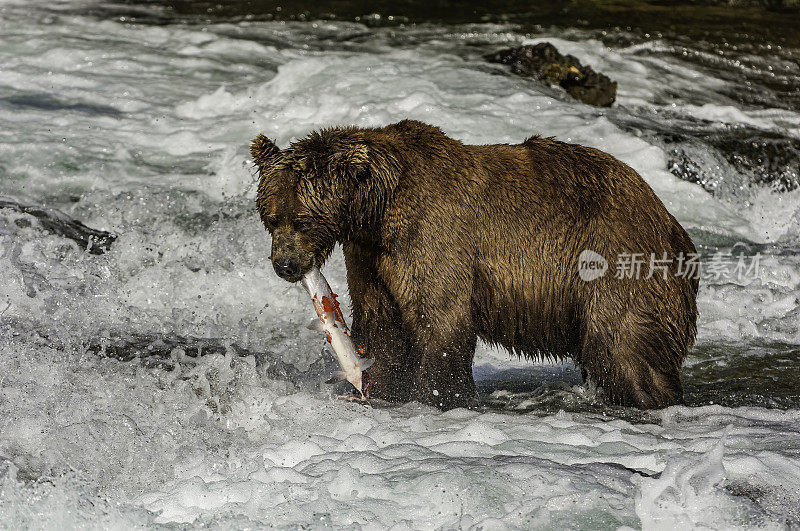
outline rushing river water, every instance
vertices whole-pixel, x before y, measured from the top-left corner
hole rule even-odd
[[[251,528],[257,526],[447,528],[800,527],[800,235],[798,49],[784,46],[696,43],[621,31],[530,29],[510,23],[368,26],[353,22],[202,21],[175,18],[159,7],[141,8],[137,22],[78,0],[63,2],[4,2],[0,7],[0,209],[0,527],[127,527],[189,523],[217,528]],[[647,413],[603,406],[572,365],[533,364],[481,346],[475,361],[482,408],[444,413],[417,405],[370,408],[331,399],[332,389],[319,384],[331,367],[318,335],[303,328],[313,311],[301,289],[277,279],[267,259],[270,242],[253,209],[255,173],[248,159],[248,141],[262,131],[282,146],[314,129],[334,124],[381,125],[407,117],[424,120],[469,143],[518,142],[535,133],[605,149],[638,170],[695,239],[705,264],[747,262],[742,276],[709,267],[700,287],[698,343],[683,368],[687,406]],[[618,100],[611,109],[592,108],[482,58],[502,47],[546,40],[620,82]],[[32,213],[44,205],[92,227],[117,235],[106,253],[91,253]],[[324,272],[347,300],[342,255],[337,250]]]

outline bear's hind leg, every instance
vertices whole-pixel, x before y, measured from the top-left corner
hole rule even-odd
[[[683,403],[683,393],[680,378],[680,367],[683,357],[680,347],[672,341],[667,331],[657,326],[651,329],[628,329],[624,327],[612,336],[589,335],[584,343],[581,359],[581,365],[591,380],[601,388],[607,400],[616,405],[630,406],[642,409],[658,409],[677,404]]]

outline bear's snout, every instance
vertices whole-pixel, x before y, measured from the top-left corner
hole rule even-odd
[[[299,280],[301,276],[301,269],[298,261],[290,257],[281,257],[273,260],[273,267],[279,277],[291,282],[295,282]]]
[[[275,228],[272,235],[272,248],[270,256],[274,270],[279,277],[289,282],[298,282],[314,265],[317,260],[312,244],[307,235],[293,228],[291,221],[284,221]]]

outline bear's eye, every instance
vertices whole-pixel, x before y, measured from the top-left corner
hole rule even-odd
[[[294,221],[293,226],[294,230],[298,232],[306,232],[312,229],[312,224],[309,220],[299,219]]]
[[[277,218],[274,216],[268,216],[264,218],[264,222],[268,229],[270,230],[274,230],[277,226]]]
[[[293,227],[295,231],[302,232],[306,232],[312,228],[312,224],[307,220],[300,219],[293,222]]]

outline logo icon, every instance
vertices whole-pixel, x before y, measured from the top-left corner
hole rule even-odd
[[[582,280],[588,282],[604,276],[608,269],[608,263],[603,256],[591,250],[587,249],[580,253],[578,260],[579,275]]]

